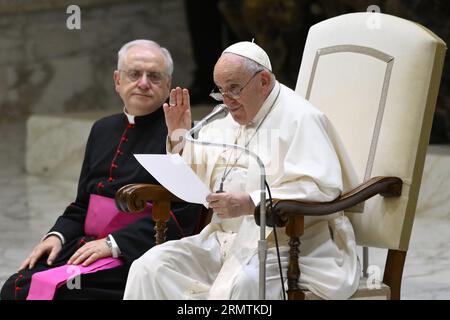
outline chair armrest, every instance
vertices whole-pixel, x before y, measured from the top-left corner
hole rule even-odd
[[[116,192],[115,199],[116,206],[120,211],[132,213],[137,212],[144,210],[148,201],[156,201],[179,202],[185,202],[180,199],[163,187],[159,185],[145,184],[129,184],[121,188]]]
[[[397,177],[375,177],[362,184],[331,202],[312,202],[293,200],[289,200],[273,199],[273,209],[270,208],[270,201],[266,201],[267,213],[267,225],[281,227],[285,226],[289,217],[296,216],[318,216],[331,214],[348,209],[378,194],[384,197],[397,197],[401,195],[402,187],[402,180]],[[254,215],[257,224],[259,225],[260,211],[260,204],[255,209]]]

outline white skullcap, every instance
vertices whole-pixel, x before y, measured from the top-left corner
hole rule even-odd
[[[247,41],[243,41],[234,44],[225,49],[222,54],[227,53],[233,53],[252,60],[263,66],[269,70],[272,71],[270,60],[266,52],[259,46],[252,42]]]

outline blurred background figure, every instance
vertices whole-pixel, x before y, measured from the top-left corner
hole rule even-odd
[[[367,11],[370,6],[377,6],[381,12],[414,21],[425,26],[440,36],[446,43],[450,43],[450,2],[443,0],[303,0],[219,0],[220,11],[231,28],[240,40],[250,40],[254,38],[256,43],[265,49],[271,58],[273,69],[279,80],[292,88],[295,87],[301,60],[301,56],[308,31],[313,24],[345,13]],[[450,143],[450,55],[447,55],[442,81],[440,94],[438,99],[430,143]]]

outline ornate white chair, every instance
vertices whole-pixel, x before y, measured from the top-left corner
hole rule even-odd
[[[329,204],[317,204],[278,200],[268,219],[279,225],[287,224],[293,245],[301,241],[302,227],[302,215],[323,215],[345,209],[354,227],[358,246],[383,248],[388,250],[382,285],[375,289],[367,286],[367,278],[363,277],[360,282],[360,288],[352,298],[375,298],[400,299],[401,278],[413,224],[424,164],[441,76],[446,48],[445,43],[430,31],[416,23],[385,14],[361,13],[352,13],[326,20],[311,27],[307,39],[295,90],[327,115],[339,134],[359,177],[362,185]],[[310,292],[303,292],[297,285],[299,274],[296,249],[294,247],[288,273],[290,299],[312,299],[317,298]],[[367,268],[366,254],[364,260]]]
[[[361,185],[343,195],[331,203],[308,203],[290,200],[275,200],[272,210],[268,210],[268,222],[273,225],[286,226],[286,232],[291,238],[291,255],[288,272],[288,299],[316,299],[314,295],[298,287],[299,276],[298,253],[305,215],[324,215],[345,209],[353,224],[359,246],[389,249],[382,283],[379,289],[368,288],[366,278],[361,279],[359,289],[352,298],[382,298],[399,299],[403,268],[411,234],[424,163],[441,76],[446,48],[446,44],[430,31],[412,22],[384,14],[356,13],[339,16],[311,26],[304,51],[296,91],[325,113],[338,131],[359,176]],[[169,219],[168,209],[171,201],[179,200],[162,187],[147,185],[130,185],[120,189],[116,196],[117,207],[125,211],[139,211],[149,199],[154,201],[154,218],[157,222],[157,243],[164,242],[165,222]],[[254,212],[258,222],[259,207]]]

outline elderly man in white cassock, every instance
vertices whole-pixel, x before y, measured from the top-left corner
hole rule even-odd
[[[198,176],[212,191],[207,200],[214,213],[211,222],[197,235],[173,241],[154,247],[133,263],[128,276],[124,299],[258,299],[259,287],[259,266],[257,250],[259,231],[253,216],[255,207],[260,201],[259,169],[255,161],[242,152],[192,144],[178,138],[191,128],[189,94],[186,89],[176,88],[170,92],[171,103],[163,106],[169,134],[167,148],[169,153],[181,152],[184,159],[189,162]],[[268,183],[273,198],[318,201],[332,201],[356,182],[353,170],[331,125],[323,114],[295,92],[277,81],[272,71],[269,58],[263,49],[251,42],[239,42],[225,49],[214,67],[214,80],[218,90],[215,96],[220,96],[231,111],[226,117],[204,126],[198,135],[201,141],[237,144],[248,148],[258,154],[266,166]],[[305,217],[305,232],[302,238],[300,261],[301,274],[300,285],[325,299],[347,299],[357,290],[360,273],[360,269],[352,225],[346,216],[342,212],[323,217]],[[280,279],[273,232],[267,231],[268,246],[266,270],[266,299],[281,299],[283,289]],[[288,237],[279,236],[282,271],[286,273],[288,262]]]

